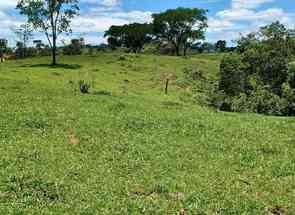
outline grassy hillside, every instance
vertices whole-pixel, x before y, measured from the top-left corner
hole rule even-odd
[[[133,56],[121,57],[117,55],[106,54],[93,57],[66,57],[59,60],[64,64],[54,68],[47,67],[48,58],[38,58],[21,61],[11,61],[0,65],[0,214],[174,214],[295,214],[295,119],[270,117],[248,114],[221,113],[194,104],[189,89],[178,87],[177,82],[183,78],[183,68],[190,66],[197,67],[204,71],[208,77],[214,77],[218,71],[219,55],[201,55],[186,59],[173,57]],[[82,95],[76,91],[76,82],[82,78],[91,81],[94,86],[89,95]],[[174,74],[167,96],[163,91],[165,77]]]

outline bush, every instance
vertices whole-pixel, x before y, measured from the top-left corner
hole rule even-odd
[[[241,58],[238,54],[232,53],[231,54],[225,55],[222,60],[220,66],[220,72],[219,89],[223,91],[226,95],[231,96],[236,96],[243,92],[245,88],[245,75],[243,71],[243,65],[241,59]]]
[[[287,104],[286,105],[285,115],[292,116],[294,116],[295,114],[295,89],[291,87],[292,86],[288,83],[284,83],[282,87],[282,95],[285,100]]]
[[[197,68],[189,67],[185,67],[184,70],[184,74],[186,79],[191,81],[204,80],[205,78],[203,71]]]
[[[78,82],[79,86],[80,92],[84,94],[88,94],[89,92],[89,88],[90,90],[91,85],[84,80],[81,80]]]
[[[271,92],[270,87],[271,86],[259,86],[258,88],[252,91],[250,95],[247,95],[243,93],[238,96],[237,96],[232,99],[231,106],[232,111],[239,112],[250,112],[269,115],[284,115],[286,110],[287,104],[285,100],[286,99],[281,98],[277,95]]]
[[[81,39],[72,39],[71,42],[71,44],[64,47],[63,50],[63,54],[66,55],[81,55],[82,53],[83,44]]]
[[[287,80],[291,88],[295,88],[295,62],[291,62],[293,63],[290,63],[288,69]]]
[[[219,101],[214,105],[222,110],[242,112],[252,112],[271,115],[295,115],[295,63],[288,64],[292,56],[290,54],[288,47],[290,32],[281,23],[277,22],[268,26],[261,28],[259,32],[251,34],[238,41],[240,54],[233,53],[225,56],[222,60],[220,65],[219,90],[212,96],[212,100]]]

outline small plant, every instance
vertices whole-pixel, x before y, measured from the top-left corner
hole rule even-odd
[[[126,61],[127,60],[126,56],[122,55],[120,56],[119,57],[119,61]]]
[[[89,89],[91,88],[90,84],[88,83],[84,80],[79,80],[79,83],[78,81],[80,92],[83,94],[88,94],[89,93]]]

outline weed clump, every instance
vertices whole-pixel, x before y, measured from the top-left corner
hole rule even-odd
[[[119,57],[119,61],[126,61],[127,60],[126,56],[122,55],[120,56]]]
[[[83,94],[88,94],[91,87],[91,85],[84,80],[79,80],[79,83],[78,81],[80,92]]]

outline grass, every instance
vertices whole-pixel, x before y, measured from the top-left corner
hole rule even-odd
[[[129,55],[123,59],[117,54],[102,54],[94,57],[81,56],[62,57],[60,66],[52,68],[47,66],[48,58],[39,58],[6,62],[0,66],[0,214],[163,214],[295,214],[295,139],[294,134],[295,122],[293,118],[268,117],[252,114],[241,114],[217,112],[197,105],[193,102],[189,89],[178,87],[177,82],[183,78],[183,69],[188,66],[197,67],[204,71],[208,77],[216,77],[220,57],[215,55],[201,55],[186,59],[173,57],[143,56]],[[81,79],[89,80],[93,85],[90,94],[83,95],[76,91],[76,83]],[[170,85],[168,95],[164,95],[165,80],[168,75],[175,77]]]

